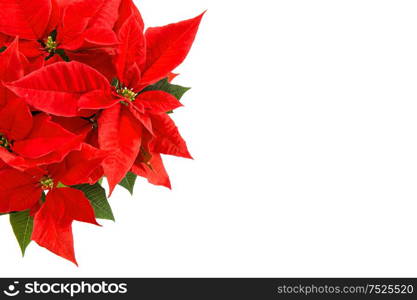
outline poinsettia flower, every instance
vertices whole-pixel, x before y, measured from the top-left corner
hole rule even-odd
[[[82,115],[90,115],[96,111],[101,110],[97,115],[98,135],[98,142],[101,149],[111,152],[109,158],[104,161],[103,167],[112,191],[131,168],[139,152],[142,127],[151,132],[153,131],[151,114],[164,114],[168,111],[178,108],[182,105],[174,96],[162,91],[149,91],[137,94],[125,87],[112,87],[109,81],[94,69],[78,62],[57,63],[31,73],[23,78],[8,85],[11,90],[22,98],[35,109],[45,111],[59,116],[70,117]],[[169,130],[159,129],[164,134]],[[172,140],[179,140],[176,135]],[[156,117],[158,121],[160,117]]]
[[[22,41],[22,52],[38,67],[68,58],[66,51],[70,52],[85,51],[92,48],[115,46],[118,42],[113,29],[118,17],[114,12],[118,10],[121,0],[86,0],[78,1],[44,0],[31,1],[23,0],[8,0],[2,7],[2,18],[0,18],[0,32],[13,37],[18,36]]]
[[[25,57],[21,54],[19,50],[18,40],[17,38],[7,47],[0,55],[0,107],[4,106],[8,101],[16,97],[10,90],[6,88],[4,84],[10,82],[17,80],[25,75],[25,71],[28,65],[28,62]]]
[[[106,153],[84,143],[81,150],[71,152],[63,162],[42,167],[21,171],[10,168],[0,170],[0,213],[31,209],[34,216],[34,229],[32,235],[32,240],[58,255],[76,263],[74,252],[72,231],[71,226],[73,220],[99,225],[95,220],[94,211],[89,201],[81,191],[63,186],[85,183],[94,183],[102,176],[100,164]],[[42,193],[47,192],[44,204],[41,199]]]
[[[102,48],[79,49],[76,51],[67,51],[66,53],[70,61],[78,61],[88,65],[99,71],[102,74],[111,81],[115,77],[116,71],[113,62],[114,57],[116,54],[116,47],[100,47]],[[143,35],[144,24],[140,13],[134,4],[131,0],[121,0],[118,12],[118,19],[117,19],[113,29],[117,36],[120,30],[120,29],[130,17],[133,17],[141,29],[141,35]],[[113,8],[117,2],[113,1],[113,4],[109,3]],[[123,47],[122,43],[119,41],[118,46]],[[112,9],[113,13],[117,11],[116,9]],[[143,51],[140,47],[139,51]],[[113,18],[111,24],[112,24],[114,20]]]
[[[0,159],[8,165],[22,170],[33,167],[62,161],[69,152],[80,149],[83,141],[83,136],[74,134],[66,130],[58,124],[51,121],[51,117],[45,114],[38,114],[33,116],[24,101],[20,99],[14,99],[0,110]]]
[[[132,167],[139,153],[140,148],[142,127],[152,134],[157,130],[154,144],[156,149],[155,153],[163,153],[185,157],[190,157],[184,142],[172,120],[164,114],[182,105],[173,95],[160,91],[142,91],[145,86],[171,74],[172,70],[182,62],[190,50],[203,14],[193,19],[161,27],[148,29],[144,36],[143,31],[143,23],[137,14],[130,10],[130,15],[116,32],[120,42],[115,59],[116,84],[111,85],[107,78],[94,69],[79,62],[57,63],[38,70],[7,86],[35,109],[60,116],[71,117],[90,114],[97,110],[98,140],[100,148],[111,153],[102,164],[110,186],[110,193]]]
[[[160,27],[145,28],[142,17],[132,0],[0,0],[0,214],[11,213],[11,221],[15,234],[19,238],[15,221],[23,216],[34,222],[33,231],[24,233],[24,241],[19,240],[22,251],[26,249],[29,233],[32,240],[56,254],[77,264],[74,252],[72,226],[74,220],[98,225],[95,216],[99,218],[113,218],[96,207],[95,213],[90,201],[100,201],[106,207],[104,191],[100,186],[102,177],[106,175],[111,194],[117,183],[131,190],[132,173],[147,178],[150,183],[171,188],[170,180],[163,163],[162,154],[191,158],[186,145],[169,113],[183,105],[179,101],[186,88],[169,84],[177,75],[172,72],[188,55],[204,13],[192,19]]]

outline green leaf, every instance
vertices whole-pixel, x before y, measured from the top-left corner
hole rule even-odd
[[[125,177],[119,184],[121,186],[128,190],[130,193],[131,194],[133,195],[133,191],[135,183],[137,176],[137,175],[131,172],[128,172]]]
[[[55,41],[56,41],[57,35],[57,30],[56,29],[54,30],[48,35],[51,36],[52,40]]]
[[[45,191],[43,191],[41,197],[41,201],[43,204],[46,200],[46,196]]]
[[[113,78],[111,82],[111,86],[115,87],[117,90],[119,87],[120,83],[118,79],[117,78]]]
[[[100,184],[97,183],[93,185],[85,184],[73,186],[71,187],[82,191],[89,200],[94,210],[96,218],[110,220],[115,221],[112,210],[108,202],[105,191]]]
[[[30,210],[24,210],[26,211],[16,212],[10,213],[10,222],[13,230],[22,252],[22,256],[24,256],[27,247],[31,241],[31,237],[33,229],[33,218],[30,214]]]
[[[182,97],[190,88],[179,86],[181,85],[176,85],[169,83],[167,78],[164,79],[158,82],[153,85],[149,86],[142,91],[154,91],[156,90],[159,91],[163,91],[175,96],[179,101]]]
[[[60,188],[64,187],[68,187],[69,186],[62,184],[64,183],[58,182],[57,187]]]
[[[58,49],[54,52],[57,54],[64,60],[62,61],[69,62],[70,60],[69,58],[63,49]]]
[[[4,46],[0,48],[0,53],[4,52],[7,48],[8,47]]]

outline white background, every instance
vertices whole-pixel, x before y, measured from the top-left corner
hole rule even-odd
[[[194,161],[173,158],[165,159],[173,182],[172,191],[150,185],[139,179],[133,199],[124,189],[119,189],[111,199],[117,223],[102,221],[102,228],[80,223],[73,224],[79,268],[32,243],[28,248],[26,257],[22,259],[6,217],[0,217],[0,263],[2,276],[338,276],[417,276],[417,84],[417,1],[350,0],[346,1],[205,0],[137,0],[148,26],[161,25],[192,17],[208,9],[195,45],[186,62],[178,70],[181,74],[176,83],[194,87],[184,98],[185,107],[178,110],[174,117],[189,145]]]

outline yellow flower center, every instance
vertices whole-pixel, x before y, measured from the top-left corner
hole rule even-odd
[[[6,148],[6,149],[10,150],[10,146],[11,144],[10,142],[4,135],[0,134],[0,147]]]
[[[126,87],[120,89],[119,90],[118,88],[117,93],[122,96],[129,101],[132,102],[135,100],[138,94],[133,91],[133,89],[129,89]]]
[[[48,37],[45,42],[45,50],[50,53],[56,52],[55,51],[57,47],[57,43],[53,38],[52,36],[48,36]]]
[[[40,181],[41,188],[44,190],[49,190],[53,188],[54,186],[54,182],[52,178],[48,176],[44,176]]]

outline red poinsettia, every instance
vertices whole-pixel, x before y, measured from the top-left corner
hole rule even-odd
[[[94,211],[89,201],[81,191],[66,186],[95,182],[103,175],[100,171],[100,163],[107,154],[84,143],[80,150],[71,152],[62,163],[50,164],[43,167],[29,169],[22,171],[7,167],[0,171],[0,200],[0,213],[6,213],[30,209],[35,216],[32,240],[55,253],[76,263],[73,247],[73,241],[71,226],[73,220],[91,223],[98,225],[95,219]],[[43,191],[48,191],[43,203],[42,196]]]
[[[0,1],[2,9],[2,18],[0,18],[0,32],[9,37],[18,36],[21,40],[22,52],[39,66],[43,65],[48,59],[53,58],[49,63],[61,60],[59,56],[63,59],[68,59],[66,52],[79,52],[119,44],[113,28],[118,18],[114,13],[120,5],[121,0],[99,0],[79,1],[45,0],[30,1],[22,0]]]
[[[178,100],[172,95],[163,91],[142,91],[144,87],[165,77],[184,60],[195,37],[202,15],[190,20],[162,27],[148,29],[143,36],[141,23],[132,14],[121,27],[118,35],[121,42],[114,60],[117,73],[115,77],[117,82],[113,88],[105,77],[92,68],[78,62],[64,63],[57,63],[34,72],[23,78],[10,84],[9,87],[18,95],[22,97],[34,108],[56,115],[69,117],[83,115],[85,111],[101,110],[98,117],[98,140],[101,149],[111,151],[112,155],[105,160],[103,167],[112,191],[117,184],[132,167],[139,153],[143,128],[155,136],[155,144],[159,153],[190,157],[183,141],[171,119],[165,113],[181,106]],[[66,83],[62,84],[65,77]]]
[[[180,99],[188,89],[171,83],[177,75],[171,72],[185,60],[191,48],[204,13],[194,18],[174,24],[146,29],[140,13],[131,0],[0,0],[2,9],[0,15],[0,213],[10,214],[10,219],[23,253],[30,240],[75,263],[71,225],[74,220],[96,224],[96,218],[114,219],[100,182],[103,175],[108,179],[110,195],[118,184],[132,191],[136,176],[146,177],[151,184],[172,187],[162,160],[162,154],[191,158],[185,142],[169,114],[182,105]],[[18,223],[23,219],[34,229],[20,233]]]

